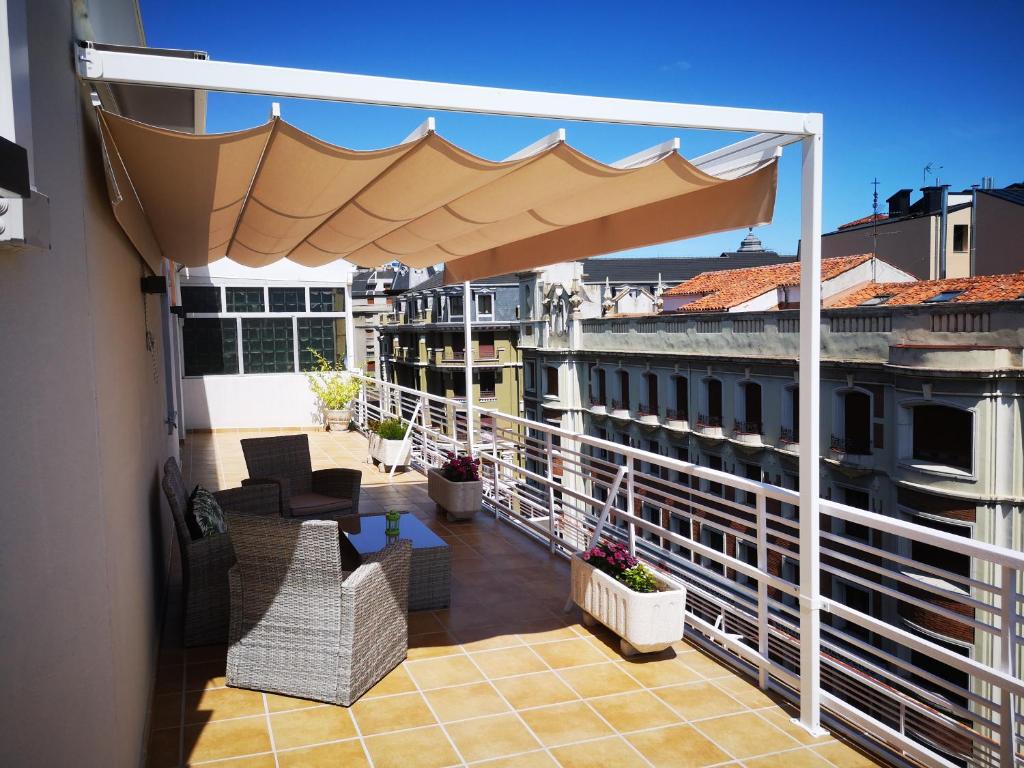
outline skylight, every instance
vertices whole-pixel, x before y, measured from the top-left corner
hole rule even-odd
[[[923,303],[943,303],[948,302],[964,293],[964,290],[947,290],[949,291],[944,291],[924,301]]]
[[[892,298],[894,294],[880,294],[870,298],[865,301],[861,302],[860,306],[874,306],[884,304],[888,302]]]

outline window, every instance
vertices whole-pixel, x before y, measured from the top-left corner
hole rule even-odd
[[[878,294],[860,303],[860,306],[873,306],[885,304],[892,298],[894,294]]]
[[[969,225],[963,224],[955,224],[953,228],[953,250],[957,252],[963,252],[968,250],[969,240]]]
[[[598,389],[596,403],[602,405],[607,405],[606,371],[602,368],[597,368],[596,371]]]
[[[314,356],[308,349],[314,349],[332,364],[336,362],[338,351],[336,335],[336,324],[341,322],[326,318],[298,318],[297,322],[299,338],[299,356],[300,370],[305,371],[313,370],[315,366]]]
[[[915,562],[931,566],[965,578],[970,576],[971,559],[969,555],[958,552],[953,549],[934,545],[915,540],[911,540],[911,558]],[[941,522],[931,518],[921,517],[916,517],[912,522],[952,534],[970,538],[970,530],[969,526]]]
[[[218,313],[222,312],[221,299],[221,292],[219,287],[211,287],[182,286],[181,291],[181,304],[186,314],[199,313]]]
[[[526,391],[535,391],[536,387],[536,363],[529,361],[524,363],[524,383]]]
[[[630,392],[630,377],[628,371],[620,370],[618,373],[620,397],[620,406],[622,409],[629,410],[631,401]]]
[[[478,357],[481,359],[491,359],[495,358],[495,336],[493,332],[482,332],[478,334]]]
[[[682,447],[677,447],[675,451],[677,459],[684,462],[690,462],[688,448]],[[676,473],[676,481],[682,485],[689,486],[691,476],[685,472],[681,471]]]
[[[762,482],[762,471],[760,465],[743,463],[744,475],[747,479],[759,482]],[[752,507],[756,506],[756,494],[752,492],[747,492],[745,502],[748,505]]]
[[[239,313],[258,312],[264,312],[264,290],[259,287],[229,287],[225,289],[226,303],[226,311]]]
[[[969,472],[972,471],[973,435],[973,417],[971,412],[951,407],[938,405],[919,405],[913,408],[912,419],[912,459],[951,467]]]
[[[305,291],[301,288],[285,288],[271,287],[269,290],[270,311],[277,313],[288,313],[305,312]]]
[[[948,302],[964,293],[964,290],[947,290],[940,293],[925,300],[923,303],[944,303]]]
[[[677,420],[688,420],[688,378],[679,376],[675,378],[675,412],[669,416],[674,415]]]
[[[720,456],[712,455],[708,455],[708,464],[709,468],[719,471],[723,471],[723,461]],[[707,484],[707,491],[712,494],[720,496],[722,495],[722,484],[718,482],[708,481]]]
[[[705,384],[706,412],[703,414],[701,419],[706,426],[715,426],[720,427],[722,423],[722,384],[720,380],[714,379],[706,379]]]
[[[242,344],[244,369],[246,373],[277,373],[294,371],[294,351],[292,321],[288,319],[244,319],[242,323]]]
[[[659,410],[659,392],[658,379],[657,374],[649,373],[645,375],[646,383],[646,389],[647,401],[645,411],[652,414],[657,414]]]
[[[854,390],[839,393],[841,399],[839,417],[842,434],[833,436],[832,445],[834,449],[840,452],[853,455],[866,455],[871,453],[871,434],[872,424],[870,396],[864,392]]]
[[[846,521],[835,521],[840,524],[837,527],[837,533],[864,543],[870,543],[870,530],[867,525]],[[870,511],[870,497],[867,492],[852,488],[842,488],[843,504],[866,511]]]
[[[449,320],[462,319],[463,317],[463,297],[460,295],[453,295],[449,297]]]
[[[478,319],[488,318],[492,319],[494,314],[494,298],[493,294],[487,293],[481,293],[475,295],[476,303],[476,311]]]
[[[553,366],[548,366],[546,369],[546,395],[550,396],[557,397],[559,393],[558,368]]]
[[[719,529],[711,528],[706,522],[701,526],[700,535],[701,543],[707,547],[716,551],[724,553],[724,534]],[[710,558],[702,556],[700,560],[703,567],[721,575],[724,573],[724,566],[719,562]]]
[[[480,371],[479,376],[480,398],[494,398],[496,395],[496,375],[494,371]]]
[[[238,374],[237,332],[236,319],[202,319],[185,319],[183,326],[183,336],[184,376],[231,374]]]
[[[344,301],[344,289],[340,288],[322,288],[310,288],[309,292],[310,300],[309,312],[339,312],[345,310]]]
[[[736,420],[736,431],[745,434],[761,434],[763,430],[762,425],[762,408],[761,385],[750,381],[741,383],[741,394],[740,405],[743,411]]]
[[[783,395],[782,422],[780,430],[780,437],[784,442],[795,443],[799,442],[799,433],[800,429],[799,414],[800,408],[799,389],[796,385],[786,388]]]

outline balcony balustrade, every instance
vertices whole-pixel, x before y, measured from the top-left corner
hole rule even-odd
[[[871,445],[869,440],[864,438],[850,437],[842,437],[835,435],[831,435],[831,450],[835,453],[853,456],[866,456],[871,454]]]
[[[623,418],[628,418],[630,413],[630,403],[621,400],[612,399],[611,404],[611,412],[612,416]]]
[[[639,403],[637,407],[636,412],[638,421],[643,424],[655,425],[659,423],[659,410],[656,404]]]

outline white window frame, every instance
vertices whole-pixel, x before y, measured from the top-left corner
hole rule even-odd
[[[897,447],[898,463],[900,467],[929,475],[952,478],[965,481],[977,481],[979,444],[980,439],[978,425],[978,406],[969,406],[946,399],[911,398],[897,402]],[[914,408],[925,405],[946,407],[969,413],[972,419],[971,430],[971,470],[946,465],[935,464],[914,458],[913,453],[913,430]]]
[[[474,291],[473,297],[474,299],[474,306],[477,320],[486,320],[493,321],[495,316],[496,302],[496,297],[493,291],[488,290],[484,291]],[[489,298],[491,303],[491,311],[488,313],[482,313],[480,307],[480,299],[485,297]]]

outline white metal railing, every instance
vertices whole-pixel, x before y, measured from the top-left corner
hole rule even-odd
[[[877,752],[932,766],[1011,766],[1022,759],[1017,749],[1024,726],[1020,703],[1024,688],[1020,673],[1024,622],[1021,617],[1024,554],[822,499],[819,540],[823,617],[820,630],[821,701],[830,724],[862,738]],[[486,506],[491,512],[568,557],[585,546],[608,496],[614,499],[606,535],[624,542],[647,564],[688,585],[687,626],[695,639],[757,677],[761,685],[798,702],[800,694],[799,493],[477,406],[474,410],[473,446],[482,463]],[[422,469],[443,463],[446,453],[466,450],[465,403],[366,378],[354,419],[361,429],[384,416],[410,417],[420,405],[411,434],[414,464]],[[957,555],[947,567],[916,561],[910,554],[916,545]]]

